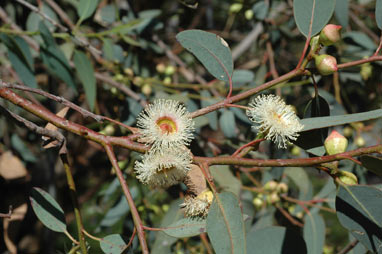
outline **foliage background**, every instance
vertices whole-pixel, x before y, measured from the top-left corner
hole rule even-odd
[[[73,26],[67,32],[45,20],[49,32],[43,30],[40,16],[16,1],[2,0],[1,5],[0,49],[1,79],[6,82],[19,82],[62,96],[78,105],[132,126],[145,101],[151,101],[155,98],[170,98],[182,101],[191,112],[223,99],[228,91],[228,85],[214,79],[192,55],[181,47],[175,40],[176,34],[187,29],[200,29],[218,34],[228,42],[233,54],[235,70],[239,70],[234,77],[234,93],[257,86],[295,68],[306,40],[296,26],[293,15],[292,1],[172,1],[94,1],[87,11],[80,11],[76,0],[54,1],[66,14]],[[6,253],[6,242],[17,247],[21,253],[45,253],[66,252],[72,247],[66,236],[47,230],[36,218],[30,206],[29,199],[32,187],[40,187],[49,192],[63,208],[71,231],[76,229],[64,170],[54,149],[46,150],[39,145],[41,138],[28,130],[15,125],[5,117],[0,116],[0,169],[1,211],[6,212],[9,205],[19,209],[20,219],[10,224],[8,229],[2,221],[0,252]],[[330,178],[313,168],[267,168],[250,173],[235,167],[222,166],[217,170],[211,168],[220,190],[229,190],[240,195],[243,211],[250,218],[245,222],[248,229],[272,224],[290,227],[303,236],[308,229],[298,227],[305,215],[303,209],[292,202],[284,200],[279,204],[283,209],[278,209],[271,205],[259,212],[251,202],[257,194],[251,188],[256,182],[260,186],[272,179],[289,184],[288,196],[308,200],[320,197],[329,199],[323,206],[333,209],[334,187]],[[131,237],[133,225],[128,206],[111,167],[101,146],[67,133],[68,146],[85,228],[100,238],[112,233]],[[338,76],[316,77],[320,95],[328,102],[331,115],[362,112],[382,107],[381,63],[375,62],[341,71]],[[329,22],[343,25],[343,42],[323,49],[341,63],[373,55],[380,41],[380,31],[375,20],[375,1],[363,0],[355,1],[337,0],[335,14]],[[195,119],[197,127],[196,138],[190,146],[196,156],[213,156],[232,153],[250,137],[254,137],[247,117],[237,107],[217,111]],[[186,189],[183,184],[164,190],[152,190],[136,181],[132,168],[140,154],[119,148],[116,152],[121,166],[126,174],[134,199],[145,225],[152,227],[166,226],[171,222]],[[203,237],[193,237],[176,241],[160,232],[148,231],[147,237],[153,253],[207,253],[209,245]],[[327,253],[338,253],[352,238],[339,223],[335,214],[321,209],[318,220],[323,217],[325,222],[319,232],[326,241],[317,248]],[[271,91],[283,96],[288,104],[293,104],[301,118],[314,90],[309,78],[297,78]],[[380,144],[382,121],[378,120],[346,126],[350,150],[365,145]],[[308,156],[303,150],[293,146],[282,152],[266,141],[253,156],[260,158],[297,158]],[[126,130],[107,123],[99,123],[70,110],[68,119],[109,135],[128,135]],[[343,161],[340,168],[356,173],[361,184],[377,184],[381,180],[361,166]],[[52,7],[49,1],[30,1],[59,24],[69,26]],[[2,105],[42,126],[47,123],[2,100]],[[62,106],[41,96],[26,95],[56,113]],[[89,240],[90,253],[101,252],[98,241]],[[6,169],[11,165],[18,169],[17,177],[9,176]],[[23,39],[9,43],[9,38],[16,35],[29,37],[30,41]],[[59,58],[59,62],[49,61],[48,50]],[[131,252],[138,253],[139,244],[135,238]],[[293,219],[283,216],[282,210],[289,212]],[[12,151],[12,157],[5,158],[6,151]],[[18,32],[12,25],[17,25],[23,32]],[[5,239],[5,229],[10,236],[9,240]],[[170,242],[169,246],[160,245],[164,241]],[[344,133],[343,126],[336,129]],[[49,33],[53,35],[53,41],[49,39]],[[354,253],[363,253],[353,249]]]

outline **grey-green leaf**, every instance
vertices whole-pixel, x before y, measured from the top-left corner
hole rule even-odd
[[[30,197],[31,205],[35,213],[38,218],[45,226],[54,231],[59,232],[65,232],[67,228],[66,226],[64,213],[62,209],[58,203],[54,199],[50,194],[39,188],[35,187],[32,191]]]
[[[376,156],[366,155],[362,155],[360,159],[362,163],[363,166],[372,172],[378,175],[378,176],[382,176],[382,158],[374,157]]]
[[[377,0],[376,3],[376,7],[375,11],[376,21],[378,28],[382,30],[382,0]]]
[[[382,191],[374,187],[357,185],[351,186],[342,184],[339,187],[336,199],[336,204],[337,216],[341,224],[352,233],[352,235],[356,238],[370,251],[374,253],[382,253],[382,249],[380,248],[380,244],[382,241],[382,215],[381,211],[382,203]]]
[[[322,217],[319,213],[315,212],[314,213],[310,212],[312,213],[307,213],[304,220],[305,222],[303,232],[304,237],[307,247],[307,253],[310,254],[322,254],[325,240],[325,223]]]
[[[268,227],[262,228],[252,231],[247,235],[247,254],[281,254],[306,254],[307,252],[306,244],[305,243],[301,236],[294,231],[290,229],[282,227],[276,226],[272,226]]]
[[[234,114],[232,111],[228,110],[224,110],[224,111],[220,117],[219,120],[220,127],[224,134],[227,138],[231,138],[236,137],[236,127]]]
[[[97,90],[96,83],[93,66],[92,65],[89,59],[83,52],[76,50],[73,58],[77,73],[78,76],[84,88],[87,101],[91,110],[93,111],[95,106]]]
[[[198,59],[215,78],[220,80],[227,81],[227,82],[231,79],[233,71],[233,62],[231,52],[229,46],[226,41],[219,36],[218,35],[200,30],[187,30],[177,34],[176,38],[180,44],[195,55]]]
[[[246,254],[245,230],[242,213],[240,208],[239,201],[233,193],[228,192],[224,192],[215,197],[207,217],[207,232],[215,252],[221,254]]]
[[[168,226],[166,226],[166,229],[162,231],[164,232],[170,236],[179,238],[186,237],[190,237],[198,235],[202,233],[206,232],[206,221],[205,219],[201,219],[183,218],[173,223]]]
[[[100,246],[103,252],[109,254],[119,254],[123,252],[125,250],[128,243],[128,241],[124,240],[122,236],[118,234],[111,234],[113,235],[109,235],[101,239],[100,244]]]
[[[378,118],[382,117],[382,109],[376,109],[378,110],[367,111],[367,112],[351,114],[334,116],[324,117],[319,117],[303,119],[302,118],[301,122],[304,126],[303,132],[304,131],[328,127],[341,125],[359,121],[364,121]]]
[[[343,28],[344,29],[348,26],[349,12],[349,0],[336,0],[335,13],[335,15],[338,21]]]
[[[311,19],[313,19],[311,32],[311,36],[313,36],[320,32],[324,26],[328,23],[334,11],[336,0],[294,0],[293,5],[294,15],[297,26],[300,32],[308,38],[311,23]]]
[[[80,1],[77,7],[77,12],[80,18],[78,22],[79,23],[80,23],[91,16],[94,12],[95,11],[98,4],[98,0],[80,0]]]
[[[210,167],[211,176],[212,174],[214,180],[218,183],[219,187],[223,189],[225,191],[231,192],[238,196],[239,196],[240,191],[241,187],[241,181],[236,178],[232,173],[230,170],[228,165],[218,165],[214,166]]]

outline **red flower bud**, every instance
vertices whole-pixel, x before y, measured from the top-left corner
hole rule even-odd
[[[341,153],[346,151],[348,143],[348,140],[343,136],[339,133],[337,131],[333,130],[329,136],[326,139],[324,143],[324,146],[326,150],[327,154],[331,155]]]
[[[315,61],[316,67],[318,71],[321,75],[329,75],[337,71],[338,70],[336,58],[335,58],[332,56],[325,54],[321,55],[315,56]]]
[[[322,30],[319,37],[320,39],[320,43],[324,45],[325,46],[329,46],[339,41],[340,41],[341,37],[340,30],[343,28],[340,25],[328,24]]]

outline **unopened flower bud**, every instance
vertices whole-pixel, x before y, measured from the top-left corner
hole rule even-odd
[[[373,68],[371,64],[369,63],[365,63],[361,65],[360,76],[361,74],[362,79],[366,81],[371,77],[373,70]]]
[[[342,26],[339,25],[329,24],[322,29],[322,30],[320,34],[320,43],[324,45],[324,46],[328,46],[332,45],[337,42],[340,41],[341,37],[340,30],[341,32]]]
[[[262,199],[258,197],[257,197],[253,199],[253,204],[258,211],[260,208],[262,208],[263,204],[264,203]]]
[[[133,80],[133,83],[138,86],[142,85],[143,81],[144,81],[142,77],[137,76],[137,78],[136,76]]]
[[[171,77],[166,77],[163,79],[163,83],[166,85],[171,85],[172,81]]]
[[[342,182],[349,185],[353,185],[358,184],[358,180],[356,176],[352,173],[347,171],[341,170],[335,175],[342,181]]]
[[[362,147],[365,146],[365,142],[366,143],[363,137],[360,136],[355,139],[355,143],[358,147]]]
[[[333,130],[329,136],[326,139],[324,143],[324,146],[326,150],[327,154],[332,155],[345,152],[347,148],[348,142],[348,140],[343,136],[339,133],[337,131]]]
[[[344,136],[348,138],[352,136],[353,134],[353,128],[349,127],[351,126],[346,126],[343,130]]]
[[[270,204],[274,204],[280,201],[280,199],[279,195],[275,192],[271,193],[271,194],[267,196],[267,203]]]
[[[143,85],[141,90],[144,95],[149,96],[151,94],[152,90],[151,86],[149,84],[145,84]]]
[[[175,68],[174,66],[170,65],[166,67],[164,73],[165,75],[170,76],[174,74],[176,69]]]
[[[166,68],[165,64],[161,63],[160,63],[156,65],[156,69],[158,73],[164,73],[166,69]]]
[[[249,20],[251,20],[253,18],[254,14],[253,10],[249,9],[247,10],[246,10],[244,14],[246,19]]]
[[[279,183],[277,187],[277,191],[280,193],[287,193],[288,191],[288,185],[282,182],[283,183]]]
[[[325,54],[321,55],[315,56],[315,64],[318,71],[321,75],[329,75],[337,71],[338,70],[336,58],[335,58],[332,56]]]
[[[240,11],[242,9],[243,5],[244,4],[239,3],[235,3],[231,5],[229,9],[229,12],[232,13],[236,13]]]
[[[268,182],[264,185],[264,190],[271,192],[275,191],[277,189],[278,183],[275,181],[272,180]]]

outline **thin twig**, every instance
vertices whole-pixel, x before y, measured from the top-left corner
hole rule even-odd
[[[355,239],[346,246],[339,252],[337,253],[340,254],[345,254],[352,250],[359,242],[357,239]]]
[[[278,205],[275,205],[276,208],[283,214],[285,218],[289,220],[292,224],[297,226],[300,227],[304,227],[304,225],[300,222],[293,218],[285,209]]]
[[[138,236],[142,250],[142,253],[147,254],[149,253],[149,251],[145,237],[145,234],[139,214],[134,202],[134,200],[131,194],[126,181],[121,170],[119,166],[112,147],[111,145],[106,143],[105,145],[104,143],[104,148],[111,163],[114,168],[115,171],[121,186],[124,194],[130,207],[131,212],[135,226],[137,230]]]

